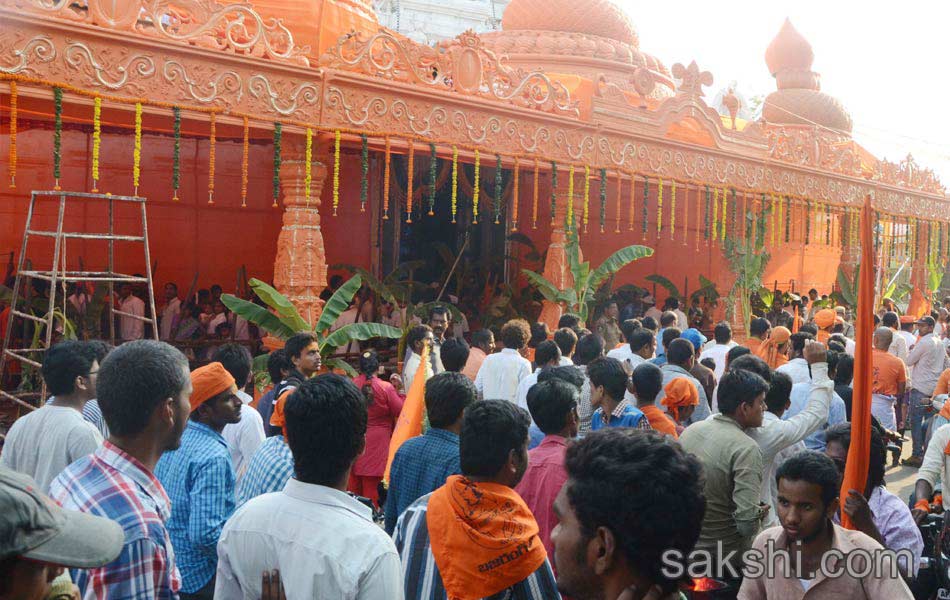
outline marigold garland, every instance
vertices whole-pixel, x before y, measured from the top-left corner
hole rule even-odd
[[[496,154],[496,162],[494,178],[494,200],[493,204],[494,214],[494,224],[499,224],[502,205],[502,199],[503,191],[502,186],[503,182],[502,173],[502,159],[500,154]]]
[[[242,140],[242,152],[241,175],[241,207],[245,209],[247,205],[248,175],[249,149],[249,120],[247,116],[243,117]]]
[[[281,154],[282,150],[281,146],[282,136],[282,126],[280,122],[274,122],[274,141],[273,174],[272,180],[273,194],[273,202],[272,207],[277,207],[280,188],[280,170],[282,162],[282,158]]]
[[[452,165],[451,199],[451,211],[452,223],[456,223],[458,192],[458,154],[459,154],[457,146],[453,146]]]
[[[99,167],[100,163],[101,131],[101,97],[97,96],[94,99],[93,124],[92,147],[92,174],[93,184],[92,193],[98,193],[98,181],[100,177]]]
[[[728,197],[727,189],[723,188],[722,191],[722,207],[720,225],[720,241],[724,242],[726,238],[726,234],[729,217],[727,217]],[[731,205],[732,213],[731,219],[733,223],[733,229],[736,230],[736,205],[735,198],[733,195],[733,201]]]
[[[825,208],[826,230],[826,245],[831,245],[832,241],[832,214],[830,206],[828,203],[825,203],[824,208]]]
[[[437,163],[438,165],[437,150],[434,143],[430,143],[430,159],[428,181],[429,192],[428,197],[428,216],[434,216],[434,208],[436,197],[436,195]]]
[[[676,204],[677,200],[676,193],[676,181],[675,179],[671,181],[671,186],[670,225],[670,239],[673,240],[675,233],[676,211]]]
[[[141,103],[136,103],[135,108],[135,127],[134,140],[133,163],[133,181],[134,195],[138,196],[138,189],[140,181],[141,167],[142,127],[142,110],[143,108]]]
[[[643,196],[642,217],[643,217],[641,229],[642,229],[642,235],[643,239],[646,239],[648,228],[649,182],[648,177],[644,176]]]
[[[713,211],[712,220],[712,241],[714,242],[718,240],[719,222],[719,217],[718,213],[719,207],[719,189],[714,187],[712,206]]]
[[[565,228],[568,232],[572,231],[573,225],[573,215],[574,193],[574,181],[575,169],[574,165],[571,165],[569,171],[569,178],[567,196],[565,223]]]
[[[790,202],[789,196],[784,196],[784,204],[783,213],[785,217],[785,242],[786,244],[790,243],[791,239],[791,216],[792,208]]]
[[[180,186],[180,162],[181,140],[181,109],[176,106],[173,109],[173,135],[174,139],[173,156],[173,201],[179,201],[178,193]]]
[[[53,172],[55,183],[54,189],[59,191],[60,187],[61,165],[61,146],[62,124],[62,104],[63,90],[59,87],[53,87],[54,99],[54,148],[53,152],[54,160]],[[141,109],[137,107],[137,115]]]
[[[474,173],[473,196],[473,225],[478,223],[478,213],[480,189],[480,153],[477,148],[474,152]]]
[[[810,201],[806,200],[804,209],[805,211],[805,245],[810,245],[811,241],[811,229],[812,225],[811,220],[812,220],[811,203]]]
[[[414,141],[410,138],[408,142],[407,187],[407,204],[406,211],[407,215],[405,223],[412,223],[412,208],[414,192],[413,188],[414,180]]]
[[[585,165],[584,193],[583,200],[583,207],[582,218],[583,230],[586,235],[588,231],[589,203],[590,181],[590,170],[589,166]]]
[[[368,180],[369,160],[368,139],[366,134],[361,134],[361,178],[360,201],[360,212],[364,213],[366,209],[366,204],[368,200]]]
[[[629,231],[634,231],[635,215],[635,206],[636,192],[635,177],[633,173],[629,173],[630,183],[630,201],[629,205],[628,228]]]
[[[557,163],[552,161],[551,163],[552,173],[551,206],[551,223],[553,226],[556,216],[556,204],[557,196],[558,178]]]
[[[600,224],[600,232],[605,233],[606,210],[607,196],[607,173],[605,168],[601,168],[600,171],[599,189],[600,201],[600,212],[599,216]]]
[[[209,196],[208,205],[214,205],[214,184],[216,149],[216,115],[213,111],[210,116],[209,159],[208,192]]]
[[[775,243],[776,220],[778,216],[776,212],[776,205],[774,195],[770,193],[769,198],[770,215],[769,222],[769,246],[774,249]],[[763,205],[765,202],[764,193],[763,195]]]
[[[539,163],[538,159],[534,159],[533,185],[532,208],[532,229],[537,229],[539,194]]]
[[[16,80],[10,80],[10,120],[9,135],[10,141],[8,161],[8,169],[10,180],[9,188],[16,188],[17,149],[16,143],[17,131],[18,103],[18,88]]]
[[[516,157],[514,162],[513,181],[512,204],[512,232],[517,231],[518,227],[520,191],[520,163],[518,158]]]
[[[310,204],[312,192],[312,153],[313,133],[312,129],[308,127],[306,130],[305,141],[305,150],[304,165],[305,169],[304,184],[304,193],[307,205]]]
[[[659,178],[658,183],[657,208],[657,234],[658,240],[663,228],[662,222],[663,212],[663,180]]]
[[[340,176],[340,159],[341,131],[337,129],[334,134],[334,161],[333,168],[332,191],[332,204],[334,217],[338,215]]]
[[[703,231],[705,240],[710,240],[710,217],[712,208],[711,207],[711,193],[710,188],[707,184],[705,187],[705,200],[704,223]]]
[[[622,172],[618,171],[617,176],[616,206],[615,234],[620,232],[621,215],[622,211],[622,198],[623,176]]]
[[[384,164],[383,187],[383,213],[382,220],[389,220],[390,187],[391,167],[391,141],[388,135],[385,139]],[[457,172],[453,172],[453,211],[454,209],[454,196],[457,183]],[[457,165],[457,149],[455,149],[456,163]],[[453,213],[453,223],[454,221],[454,211]]]

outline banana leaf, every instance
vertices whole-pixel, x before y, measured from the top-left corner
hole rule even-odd
[[[674,283],[662,275],[654,274],[646,277],[646,280],[657,284],[668,290],[671,296],[676,298],[680,298],[682,297],[678,289]]]
[[[616,251],[591,273],[588,281],[588,285],[591,289],[595,289],[599,288],[603,281],[620,270],[620,269],[637,260],[652,256],[654,252],[652,248],[638,245],[631,245]]]
[[[842,298],[844,299],[848,306],[856,307],[857,303],[857,291],[854,284],[859,279],[860,265],[855,268],[853,280],[849,279],[843,270],[839,268],[837,276],[837,280],[841,293]]]
[[[350,324],[344,326],[328,335],[320,344],[321,352],[328,348],[336,348],[345,346],[354,341],[359,341],[377,338],[387,338],[398,339],[402,334],[401,330],[392,326],[375,323],[362,322]]]
[[[353,377],[357,377],[359,374],[355,368],[344,360],[337,358],[330,358],[323,361],[324,366],[330,369],[338,369],[343,371],[348,376]]]
[[[758,297],[763,303],[765,307],[770,308],[773,306],[774,298],[774,294],[773,290],[765,286],[761,286],[758,291]]]
[[[360,275],[355,275],[341,286],[337,290],[326,303],[319,319],[313,330],[319,337],[332,326],[343,312],[347,310],[352,300],[362,283]]]
[[[265,308],[230,294],[222,294],[221,301],[228,309],[272,335],[285,340],[297,333],[301,330],[295,329]],[[306,327],[302,331],[307,331],[310,327]]]
[[[522,273],[529,281],[542,295],[548,302],[557,302],[560,291],[548,280],[543,275],[527,269],[522,269]]]
[[[932,257],[927,263],[928,275],[928,291],[932,294],[936,294],[941,287],[944,276],[944,270],[938,262]]]
[[[413,261],[408,261],[400,264],[388,275],[383,279],[388,285],[397,281],[401,281],[403,276],[410,276],[414,271],[424,267],[426,265],[426,261],[422,260],[417,260]]]
[[[281,320],[284,324],[298,332],[307,331],[310,329],[310,324],[301,317],[296,308],[288,298],[266,283],[253,277],[249,282],[250,286],[259,298],[276,311]]]
[[[411,313],[413,315],[420,318],[423,322],[427,322],[429,312],[433,307],[440,306],[446,308],[449,312],[453,322],[460,322],[463,316],[456,306],[446,302],[427,302],[415,306]]]

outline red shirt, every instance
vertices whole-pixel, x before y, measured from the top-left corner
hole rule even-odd
[[[391,384],[374,376],[370,383],[373,394],[373,400],[368,407],[368,413],[365,449],[363,453],[354,463],[352,474],[358,476],[379,477],[384,474],[393,430],[402,408],[405,399],[399,395]],[[366,382],[366,375],[361,375],[354,379],[354,383],[361,391]]]
[[[529,465],[523,478],[515,489],[521,496],[534,514],[539,527],[539,536],[549,556],[553,557],[554,548],[551,539],[551,533],[557,524],[557,518],[553,510],[554,500],[568,477],[564,465],[567,441],[564,437],[557,435],[547,435],[538,446],[528,453]]]

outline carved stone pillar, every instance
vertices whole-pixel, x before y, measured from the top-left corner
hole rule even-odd
[[[305,191],[304,139],[300,136],[284,135],[280,176],[282,201],[284,206],[283,223],[278,239],[274,273],[274,282],[276,289],[289,298],[306,321],[315,325],[321,314],[325,302],[318,297],[327,284],[327,268],[324,243],[320,226],[320,216],[321,194],[328,171],[324,163],[313,161],[311,172],[311,196],[308,202]]]

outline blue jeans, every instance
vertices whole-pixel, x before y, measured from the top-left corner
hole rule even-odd
[[[929,423],[933,415],[929,404],[925,405],[920,404],[922,401],[931,399],[929,396],[917,390],[911,390],[910,403],[910,422],[912,434],[912,457],[922,458],[926,449],[926,436]]]

